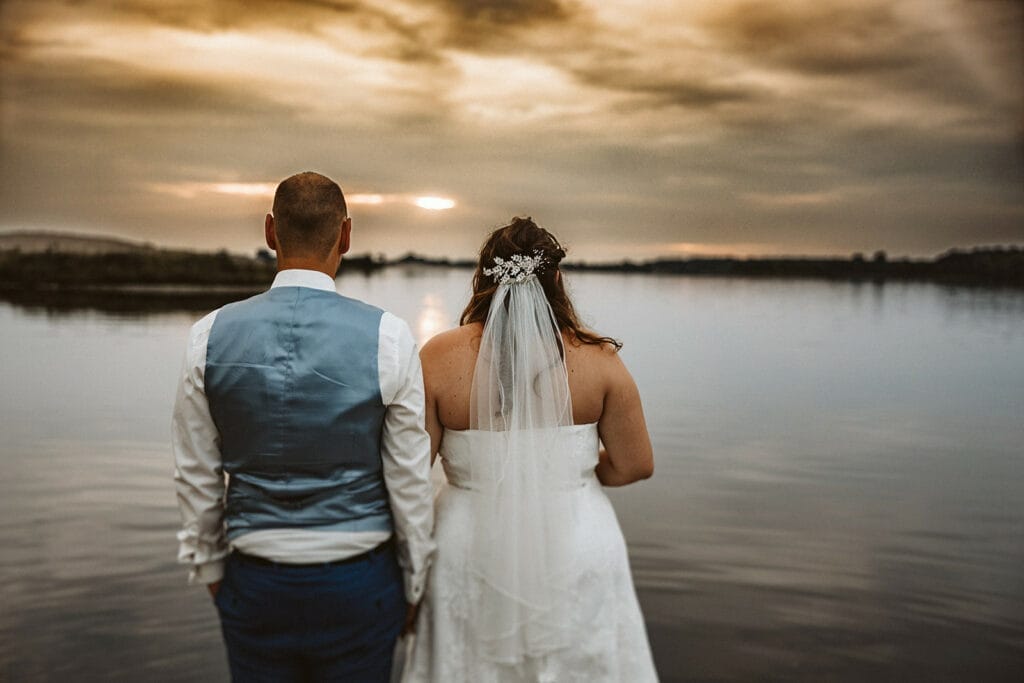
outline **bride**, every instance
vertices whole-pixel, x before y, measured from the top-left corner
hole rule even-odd
[[[441,456],[447,482],[438,497],[435,534],[437,553],[404,674],[403,681],[476,682],[657,681],[619,524],[602,486],[622,486],[652,475],[652,451],[636,385],[617,354],[620,343],[582,328],[578,321],[558,267],[565,253],[555,238],[528,218],[518,218],[486,239],[473,280],[473,294],[457,328],[434,337],[422,350],[427,409],[426,424],[432,440],[432,452]]]

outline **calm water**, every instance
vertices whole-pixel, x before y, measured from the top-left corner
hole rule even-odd
[[[884,285],[572,274],[569,279],[581,311],[596,328],[625,341],[623,356],[641,388],[656,450],[655,478],[611,493],[627,538],[659,670],[664,681],[831,680],[1022,680],[1024,653],[1024,293],[945,288],[919,284]],[[226,670],[215,613],[203,591],[185,586],[185,571],[174,564],[178,518],[171,481],[169,417],[186,331],[199,312],[128,314],[53,311],[0,304],[0,680],[225,681]],[[394,270],[369,277],[347,276],[339,281],[342,292],[382,305],[407,319],[422,340],[453,324],[468,292],[466,271]]]

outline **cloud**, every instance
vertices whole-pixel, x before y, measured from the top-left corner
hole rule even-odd
[[[146,187],[149,191],[161,194],[167,194],[182,199],[188,200],[193,199],[200,195],[209,193],[240,196],[255,196],[267,198],[272,198],[276,189],[276,183],[270,182],[234,182],[212,183],[182,182],[172,183],[159,182],[155,183],[147,183]]]
[[[629,95],[638,95],[648,99],[650,106],[670,105],[695,108],[714,107],[723,104],[755,101],[761,94],[757,87],[715,79],[700,73],[677,74],[671,65],[657,65],[647,64],[640,54],[624,54],[620,52],[610,59],[602,53],[581,66],[569,67],[570,74],[586,84]]]
[[[278,183],[257,181],[231,182],[165,182],[145,183],[144,187],[148,192],[171,196],[184,200],[194,200],[205,195],[223,195],[246,198],[255,197],[270,200],[274,197]],[[448,210],[457,207],[457,201],[449,197],[426,196],[411,194],[379,193],[372,192],[346,193],[346,203],[351,206],[366,207],[379,207],[395,204],[407,204],[431,211]]]
[[[443,45],[461,48],[471,48],[486,52],[499,52],[515,50],[526,29],[534,30],[554,25],[561,26],[571,22],[574,12],[567,4],[553,0],[435,0],[435,5],[442,10],[445,24]]]
[[[807,73],[828,75],[897,70],[913,66],[918,58],[913,44],[906,40],[912,35],[909,27],[898,15],[895,3],[866,0],[827,3],[798,0],[783,3],[760,0],[725,4],[709,13],[703,26],[727,49],[760,61],[766,61]]]
[[[442,0],[441,4],[463,20],[498,25],[527,25],[534,22],[566,19],[569,14],[567,7],[556,0]]]
[[[208,33],[227,31],[274,28],[302,34],[318,34],[322,26],[339,20],[346,21],[354,20],[368,30],[391,29],[399,33],[403,32],[404,26],[395,16],[367,2],[337,0],[186,0],[164,2],[157,0],[93,0],[76,8],[77,16],[104,19],[114,23],[138,23]],[[53,3],[49,3],[48,13],[63,17],[67,15],[54,9]]]
[[[783,209],[825,206],[835,204],[843,200],[846,195],[843,191],[836,189],[814,192],[784,192],[778,193],[758,192],[744,193],[742,198],[762,208]]]
[[[233,121],[272,117],[287,118],[296,112],[295,108],[262,96],[257,89],[216,79],[204,80],[192,77],[127,68],[123,65],[102,60],[56,58],[44,61],[45,69],[14,64],[6,69],[5,92],[10,98],[3,106],[8,115],[18,120],[43,119],[76,122],[82,125],[137,125],[148,128],[162,125],[183,125],[189,120],[202,125],[221,126],[230,125]]]
[[[778,252],[886,249],[933,253],[949,246],[993,239],[1024,239],[1020,220],[1024,151],[1024,5],[1012,2],[943,0],[827,0],[666,2],[389,0],[315,1],[97,0],[87,3],[6,1],[0,4],[0,196],[5,208],[3,227],[76,225],[167,242],[251,248],[268,194],[201,190],[271,184],[297,170],[313,167],[337,178],[349,194],[381,197],[380,203],[354,204],[361,241],[372,250],[470,253],[482,232],[515,214],[531,214],[572,242],[577,256],[597,258],[602,250],[656,253],[667,245],[738,245]],[[453,209],[432,214],[413,205],[417,197],[459,198]]]
[[[722,4],[706,14],[700,23],[719,50],[735,56],[751,71],[768,70],[787,77],[778,92],[792,98],[832,104],[832,108],[854,112],[869,125],[875,123],[896,124],[910,129],[919,126],[976,124],[984,119],[1005,121],[1008,108],[1020,109],[1021,67],[1009,74],[1008,65],[1024,62],[1024,50],[1021,46],[1024,5],[1002,2],[879,2],[875,0],[796,1],[783,3],[758,1]],[[1015,103],[1007,104],[1008,92]]]

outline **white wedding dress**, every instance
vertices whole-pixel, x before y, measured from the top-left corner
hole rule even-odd
[[[469,430],[444,432],[440,453],[447,480],[437,498],[435,533],[437,550],[413,641],[408,649],[402,681],[450,683],[577,682],[640,683],[657,680],[645,629],[630,572],[624,539],[612,506],[595,475],[599,448],[597,424],[559,426],[543,431],[546,458],[539,463],[546,488],[563,501],[559,519],[569,521],[557,535],[559,548],[538,549],[548,559],[567,558],[553,582],[558,592],[549,596],[554,619],[569,637],[561,640],[553,629],[551,641],[545,644],[543,625],[538,626],[526,654],[503,662],[486,649],[481,622],[489,619],[486,597],[487,584],[474,569],[479,498],[499,470],[509,432]]]

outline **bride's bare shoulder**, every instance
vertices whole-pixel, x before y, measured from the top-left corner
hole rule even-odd
[[[482,331],[482,326],[478,323],[471,323],[437,334],[424,344],[420,354],[422,359],[427,362],[465,353],[469,351],[475,352],[479,345],[479,341]]]
[[[614,381],[622,366],[622,362],[618,354],[618,348],[614,343],[585,341],[567,331],[563,336],[567,367],[570,377],[571,386],[575,387],[574,391],[583,392],[597,392],[603,395]],[[600,335],[592,334],[594,338],[600,339]],[[574,403],[578,399],[574,393]]]
[[[597,342],[585,341],[579,338],[570,331],[563,331],[563,345],[566,350],[567,354],[574,355],[586,362],[604,364],[621,362],[618,357],[619,347],[612,343],[603,341]],[[588,332],[595,337],[600,338],[599,334]]]

